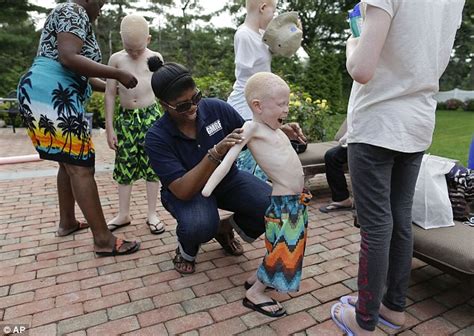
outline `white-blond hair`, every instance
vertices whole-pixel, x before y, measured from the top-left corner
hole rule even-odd
[[[149,34],[149,27],[148,23],[144,17],[140,15],[135,14],[131,14],[124,17],[121,22],[120,29],[120,33],[123,38],[134,41],[143,39],[148,38]]]
[[[279,76],[270,72],[258,72],[250,77],[247,82],[245,88],[245,94],[246,100],[249,106],[251,106],[253,100],[262,100],[266,98],[271,97],[274,91],[275,87],[280,87],[289,88],[288,84]]]

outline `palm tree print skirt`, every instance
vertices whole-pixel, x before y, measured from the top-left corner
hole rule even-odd
[[[95,160],[95,153],[91,138],[88,124],[84,114],[84,105],[90,96],[91,90],[87,78],[76,74],[65,68],[57,61],[44,57],[37,57],[29,70],[20,80],[17,92],[20,112],[29,136],[42,159],[50,160],[84,166],[94,166]]]

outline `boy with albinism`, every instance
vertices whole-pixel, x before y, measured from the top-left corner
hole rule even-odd
[[[287,136],[280,129],[288,115],[290,90],[288,85],[278,76],[269,72],[261,72],[250,77],[245,88],[245,96],[253,114],[253,120],[245,123],[243,127],[243,141],[233,146],[213,173],[201,193],[207,198],[227,174],[242,148],[246,145],[262,169],[272,182],[271,202],[265,214],[266,231],[265,238],[266,254],[256,273],[246,283],[247,292],[243,302],[244,306],[271,317],[279,317],[287,313],[281,304],[264,293],[267,286],[286,293],[298,291],[301,280],[303,259],[306,242],[308,218],[307,205],[312,195],[304,189],[304,177],[301,163]],[[304,142],[305,138],[300,138],[299,142]]]
[[[105,98],[107,140],[110,148],[116,151],[116,156],[113,177],[119,185],[119,214],[108,223],[110,231],[126,226],[131,223],[130,210],[130,200],[133,183],[142,178],[146,180],[146,184],[148,207],[147,224],[152,234],[159,234],[165,231],[164,225],[157,216],[156,207],[159,185],[159,180],[150,165],[144,146],[145,135],[150,126],[161,116],[159,105],[156,101],[151,85],[152,72],[148,69],[147,61],[150,57],[157,56],[162,59],[160,54],[147,48],[150,41],[149,27],[147,22],[142,16],[133,14],[124,17],[121,23],[120,32],[124,49],[112,55],[108,65],[131,72],[138,80],[138,84],[133,90],[128,90],[113,79],[107,79]],[[114,117],[115,102],[117,91],[120,99],[119,113]]]
[[[239,26],[234,36],[235,70],[235,74],[236,80],[233,86],[233,90],[230,95],[227,101],[245,120],[252,120],[252,112],[246,101],[244,92],[247,81],[252,75],[258,72],[271,72],[271,64],[272,56],[267,45],[262,40],[264,32],[276,12],[277,0],[246,0],[246,15],[244,23]],[[266,182],[268,178],[256,164],[254,159],[248,151],[244,150],[239,157],[237,161],[238,168],[251,173]]]

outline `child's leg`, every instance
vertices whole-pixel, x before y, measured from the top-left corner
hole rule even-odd
[[[119,203],[119,212],[116,217],[108,222],[109,229],[112,231],[122,226],[128,225],[131,221],[130,212],[130,202],[132,187],[132,183],[137,180],[136,173],[136,149],[134,113],[130,110],[126,110],[121,107],[120,112],[116,116],[114,127],[118,142],[115,154],[115,164],[113,174],[113,179],[118,183]]]
[[[146,181],[147,198],[148,208],[147,223],[150,227],[150,229],[161,231],[164,227],[157,214],[156,211],[157,200],[159,188],[159,182],[152,182]]]
[[[138,159],[139,174],[141,178],[145,179],[146,183],[148,209],[147,218],[147,224],[149,227],[152,234],[159,234],[164,232],[164,225],[160,220],[156,212],[157,199],[160,185],[158,177],[150,165],[149,160],[143,145],[140,146],[138,146],[136,156]],[[139,131],[137,131],[137,142],[144,144],[145,141],[145,136],[148,130],[161,115],[158,104],[154,104],[140,110]]]
[[[310,196],[303,194],[294,196],[272,196],[270,205],[266,212],[265,219],[266,224],[265,241],[265,245],[267,248],[267,253],[255,276],[251,277],[247,282],[256,281],[253,285],[246,293],[247,300],[256,305],[266,302],[270,304],[260,308],[268,312],[275,313],[274,316],[281,316],[280,313],[283,309],[277,301],[274,301],[268,296],[264,292],[268,285],[283,292],[289,292],[298,290],[301,278],[302,264],[306,240],[307,212],[305,205]],[[272,301],[275,303],[271,306]]]
[[[278,301],[274,301],[271,297],[265,294],[265,289],[268,287],[257,279],[251,288],[247,290],[246,295],[246,299],[250,301],[254,305],[258,305],[263,303],[274,302],[274,304],[261,307],[261,309],[271,313],[274,313],[282,310],[282,306]]]
[[[118,225],[128,224],[131,222],[130,211],[130,201],[132,188],[132,184],[127,185],[123,184],[118,184],[119,198],[119,212],[117,216],[108,222],[108,226],[113,224]]]

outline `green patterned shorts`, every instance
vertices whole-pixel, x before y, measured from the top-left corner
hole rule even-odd
[[[142,178],[149,182],[155,182],[159,181],[158,177],[150,166],[148,157],[145,151],[144,144],[146,133],[153,123],[161,117],[162,113],[159,109],[159,105],[156,103],[152,105],[144,108],[129,110],[121,108],[116,116],[115,123],[115,130],[118,140],[113,177],[119,184],[128,185]]]

